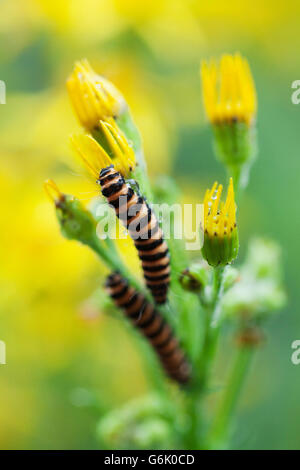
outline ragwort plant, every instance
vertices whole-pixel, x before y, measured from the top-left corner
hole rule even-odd
[[[152,208],[154,202],[174,203],[178,197],[176,185],[167,177],[159,188],[149,180],[140,135],[125,99],[119,90],[106,79],[96,74],[86,60],[76,63],[67,85],[71,103],[84,132],[71,138],[72,147],[90,173],[107,203],[133,239],[136,250],[141,262],[144,278],[137,278],[122,261],[115,240],[99,236],[96,229],[98,220],[91,209],[85,208],[79,200],[72,196],[63,194],[52,180],[45,182],[45,188],[55,205],[56,214],[63,236],[89,246],[111,272],[102,295],[109,295],[108,310],[121,312],[132,333],[139,337],[137,345],[143,357],[145,372],[149,380],[149,393],[99,417],[97,431],[100,446],[105,448],[202,449],[229,447],[235,409],[254,355],[264,336],[262,329],[269,313],[282,307],[286,298],[281,283],[279,259],[280,251],[275,242],[261,238],[250,241],[247,258],[242,265],[236,266],[239,247],[237,211],[243,209],[236,204],[248,182],[250,169],[256,155],[256,93],[254,83],[247,60],[237,54],[222,56],[220,63],[213,60],[201,63],[201,73],[204,107],[211,126],[216,155],[227,170],[229,177],[227,196],[222,198],[223,187],[216,182],[206,192],[203,203],[204,213],[202,222],[203,244],[198,262],[190,264],[183,240],[178,240],[171,231],[170,237],[165,241],[162,226],[163,222],[157,218]],[[222,387],[215,391],[216,403],[212,410],[209,398],[213,390],[214,368],[220,337],[227,323],[234,329],[233,358]]]

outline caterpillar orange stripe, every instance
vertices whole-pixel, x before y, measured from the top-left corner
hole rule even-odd
[[[139,257],[142,262],[142,266],[147,287],[149,288],[157,304],[162,304],[166,302],[170,279],[170,266],[169,251],[156,217],[152,210],[143,197],[135,193],[131,187],[127,184],[121,174],[114,169],[113,165],[101,170],[98,181],[101,186],[102,193],[107,199],[109,203],[113,206],[118,217],[126,227],[137,248]]]
[[[114,273],[107,277],[106,286],[107,291],[118,307],[122,308],[126,315],[131,321],[143,334],[149,340],[159,357],[162,365],[169,377],[181,384],[188,382],[190,375],[190,367],[180,346],[172,331],[171,327],[167,324],[161,315],[152,304],[150,304],[144,296],[129,285],[127,281],[118,273]]]

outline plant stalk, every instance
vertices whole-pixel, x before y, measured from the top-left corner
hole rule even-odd
[[[196,377],[193,385],[190,391],[191,396],[188,400],[188,408],[191,419],[191,424],[188,436],[188,443],[193,446],[188,448],[202,448],[202,443],[204,439],[203,433],[204,411],[203,401],[207,390],[213,361],[216,353],[220,329],[220,324],[219,317],[217,322],[212,322],[216,315],[220,316],[218,312],[220,300],[222,296],[223,288],[223,281],[224,267],[219,267],[214,269],[214,273],[209,302],[204,306],[205,322],[205,335],[203,347],[198,361],[198,370],[195,370]]]
[[[227,443],[230,431],[231,420],[235,410],[252,361],[253,355],[255,348],[249,345],[239,347],[236,353],[225,391],[223,395],[215,416],[216,416],[208,439],[208,444],[209,448],[220,449],[226,448]]]

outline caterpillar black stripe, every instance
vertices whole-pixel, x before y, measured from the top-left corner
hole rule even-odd
[[[106,286],[107,291],[118,307],[122,308],[126,315],[131,321],[143,334],[150,342],[158,355],[164,369],[169,377],[181,384],[188,383],[190,376],[190,367],[181,348],[170,327],[165,321],[161,315],[155,308],[141,293],[139,293],[132,287],[128,283],[119,273],[114,273],[107,277]]]
[[[150,289],[156,303],[161,304],[166,302],[170,279],[170,268],[169,251],[156,217],[152,210],[146,202],[143,197],[135,193],[131,187],[127,184],[121,174],[114,169],[113,165],[101,170],[98,182],[101,186],[102,193],[107,199],[110,204],[114,207],[116,214],[126,227],[136,246],[142,266],[147,287]]]

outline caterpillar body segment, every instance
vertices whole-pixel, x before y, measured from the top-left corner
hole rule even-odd
[[[106,197],[109,204],[113,206],[117,216],[122,222],[127,229],[138,251],[138,254],[141,261],[147,287],[149,288],[156,302],[161,305],[167,301],[167,294],[170,282],[170,266],[169,251],[156,217],[154,213],[143,197],[135,192],[125,181],[121,174],[115,170],[113,165],[101,170],[98,181],[101,187],[102,194]]]
[[[180,346],[171,328],[151,303],[140,293],[139,293],[132,287],[128,283],[119,273],[113,273],[106,279],[106,288],[109,294],[117,306],[121,308],[130,320],[141,332],[149,341],[156,352],[165,371],[169,377],[181,384],[188,383],[190,376],[190,367]]]

